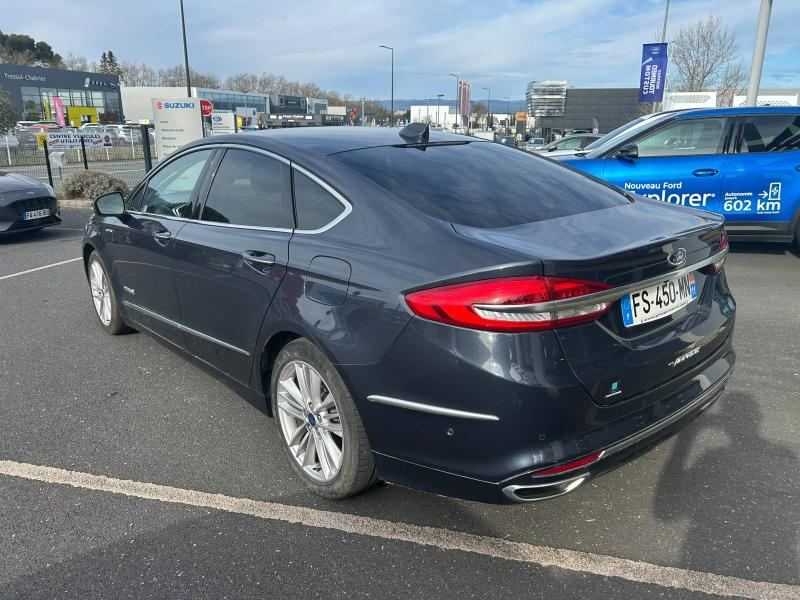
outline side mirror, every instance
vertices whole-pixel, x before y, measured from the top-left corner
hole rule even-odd
[[[638,158],[638,147],[634,142],[625,144],[617,151],[616,156],[618,158],[629,160],[634,160]]]
[[[99,196],[93,201],[93,210],[96,215],[101,216],[120,216],[125,213],[124,198],[120,192],[113,192]]]

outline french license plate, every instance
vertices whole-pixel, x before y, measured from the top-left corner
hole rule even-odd
[[[689,273],[628,294],[622,297],[621,301],[623,322],[626,327],[630,327],[654,321],[669,315],[690,304],[698,295],[697,286],[694,273]]]
[[[41,210],[30,211],[23,213],[23,220],[29,220],[41,218],[50,216],[50,209],[39,209]]]

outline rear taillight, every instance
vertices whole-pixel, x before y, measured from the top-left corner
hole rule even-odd
[[[500,332],[536,331],[566,326],[595,320],[608,310],[612,302],[595,302],[590,297],[584,305],[573,300],[612,288],[607,284],[563,278],[534,276],[496,279],[464,283],[419,291],[407,294],[405,299],[409,307],[416,315],[434,321],[475,329]],[[557,301],[571,299],[569,308],[559,308]]]
[[[724,266],[727,254],[719,260],[701,269],[701,272],[707,275],[713,275],[721,271]],[[727,232],[723,231],[722,236],[717,251],[718,252],[728,249],[729,245],[728,235]]]

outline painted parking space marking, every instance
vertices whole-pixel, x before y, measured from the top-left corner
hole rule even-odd
[[[633,582],[716,595],[753,599],[800,600],[800,586],[752,580],[665,566],[599,554],[541,546],[455,531],[329,511],[235,497],[151,483],[120,479],[57,468],[0,459],[0,475],[123,495],[131,497],[213,509],[270,520],[440,548],[475,553],[493,558],[510,560],[606,577],[614,577]]]
[[[0,276],[0,280],[8,279],[31,273],[50,268],[82,260],[81,256],[76,258],[70,259],[46,265],[22,271],[11,274]]]

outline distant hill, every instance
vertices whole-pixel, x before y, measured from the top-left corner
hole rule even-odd
[[[509,111],[512,113],[526,111],[526,104],[524,99],[518,100],[512,100],[508,103],[503,99],[498,99],[492,98],[491,103],[491,112],[496,113],[504,113]],[[408,110],[411,105],[425,105],[427,100],[431,106],[436,106],[436,98],[431,99],[395,99],[394,104],[395,110]],[[440,101],[440,106],[455,106],[455,100],[443,98]],[[386,109],[390,109],[391,104],[391,100],[381,100],[379,101]],[[486,104],[486,97],[474,97],[470,100]]]

